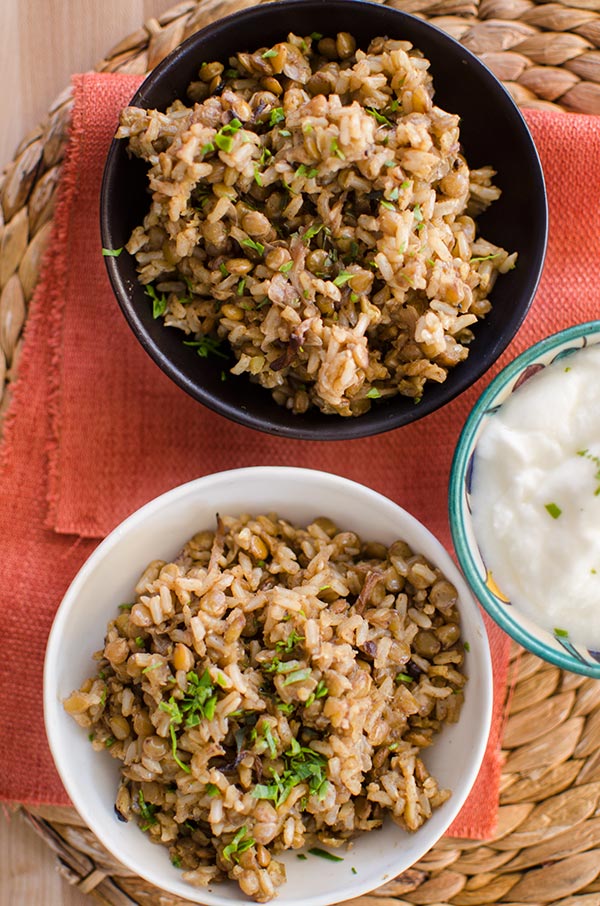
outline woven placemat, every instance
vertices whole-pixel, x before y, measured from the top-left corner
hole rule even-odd
[[[600,682],[562,671],[514,647],[511,662],[512,675],[510,708],[503,738],[505,756],[497,836],[484,843],[445,838],[410,870],[369,895],[353,901],[354,906],[446,906],[480,906],[497,903],[514,906],[600,906]],[[521,106],[539,106],[600,115],[600,0],[552,1],[506,0],[391,0],[390,5],[429,19],[477,53],[506,85]],[[0,176],[0,432],[16,374],[28,305],[39,277],[41,259],[49,237],[60,168],[65,149],[71,102],[68,90],[52,106],[44,123],[21,143],[12,162]],[[20,813],[57,853],[59,869],[69,882],[108,906],[173,906],[187,902],[161,893],[124,869],[105,851],[72,809],[20,809]],[[96,67],[98,71],[149,73],[179,42],[208,23],[250,4],[253,0],[186,0],[118,43]]]

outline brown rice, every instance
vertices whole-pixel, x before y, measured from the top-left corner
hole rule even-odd
[[[402,394],[420,401],[426,381],[444,382],[449,370],[467,357],[473,327],[490,309],[489,295],[498,274],[513,268],[516,256],[476,235],[475,217],[500,195],[491,166],[470,170],[460,148],[459,117],[435,106],[428,61],[409,42],[376,37],[365,53],[350,34],[341,33],[335,38],[291,35],[273,47],[235,54],[227,63],[204,63],[188,92],[191,107],[176,100],[165,112],[128,107],[123,111],[117,137],[127,139],[132,152],[149,163],[150,211],[126,244],[153,301],[154,314],[181,331],[202,356],[221,351],[218,344],[227,341],[236,359],[232,374],[245,374],[271,391],[276,401],[300,414],[313,405],[325,412],[354,417],[367,411],[374,399]]]
[[[134,819],[153,842],[165,845],[186,881],[201,886],[226,877],[236,880],[245,894],[263,902],[273,897],[286,875],[277,853],[315,842],[337,848],[358,832],[380,827],[386,814],[406,830],[415,831],[451,793],[439,788],[421,760],[421,750],[431,744],[444,722],[458,719],[465,681],[456,590],[435,567],[400,540],[388,547],[340,530],[326,517],[300,529],[273,515],[217,518],[216,532],[200,531],[173,562],[152,561],[139,579],[134,597],[109,624],[103,649],[96,654],[97,672],[64,702],[66,710],[88,731],[95,750],[106,750],[121,763],[122,781],[116,797],[116,811],[123,820]]]

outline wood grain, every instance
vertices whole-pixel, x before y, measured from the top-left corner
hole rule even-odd
[[[20,814],[8,815],[0,810],[0,906],[90,906],[89,898],[74,888],[59,874],[54,854],[44,841],[28,826]]]
[[[172,0],[0,0],[0,168],[10,161],[18,144],[44,117],[52,101],[68,85],[72,72],[90,70],[120,40],[150,18],[157,16],[174,5]]]

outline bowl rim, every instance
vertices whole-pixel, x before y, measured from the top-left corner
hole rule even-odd
[[[377,501],[378,505],[396,513],[424,536],[428,536],[434,541],[437,550],[435,562],[444,571],[454,572],[463,606],[468,609],[470,626],[478,628],[477,652],[481,673],[478,691],[481,697],[481,712],[480,731],[469,751],[469,765],[462,780],[463,792],[453,791],[456,806],[449,809],[440,834],[426,844],[432,847],[456,817],[472,790],[484,757],[491,727],[493,704],[493,673],[489,640],[483,619],[475,597],[446,548],[424,523],[386,496],[360,483],[320,470],[282,466],[257,466],[212,473],[178,486],[149,501],[129,516],[106,537],[83,563],[65,593],[55,615],[47,643],[43,675],[43,704],[46,735],[58,773],[75,807],[101,843],[129,869],[162,889],[169,891],[145,866],[115,851],[110,834],[96,820],[92,811],[78,793],[76,783],[72,780],[60,729],[52,720],[57,707],[56,666],[61,651],[63,630],[76,603],[78,594],[105,555],[122,542],[123,537],[165,506],[186,497],[208,483],[228,482],[234,479],[245,480],[250,476],[268,478],[275,470],[287,481],[297,481],[308,475],[317,481],[326,481],[344,492],[360,491],[364,500]],[[289,906],[324,906],[362,895],[372,889],[371,884],[361,880],[358,874],[340,885],[335,895],[306,894],[289,900]],[[232,901],[221,899],[213,891],[210,902],[231,906]],[[242,895],[239,902],[250,901]]]
[[[524,116],[507,89],[479,57],[441,28],[408,12],[367,0],[274,0],[234,12],[209,24],[183,41],[164,58],[145,79],[128,103],[146,106],[145,95],[160,81],[165,70],[172,66],[198,42],[203,42],[235,22],[269,16],[274,10],[301,9],[311,6],[343,6],[346,11],[350,6],[381,11],[408,22],[418,29],[433,31],[455,56],[458,52],[477,73],[478,80],[483,81],[492,94],[498,92],[512,123],[528,150],[532,169],[531,183],[536,185],[539,196],[536,200],[540,217],[540,241],[523,290],[528,296],[527,303],[509,318],[510,335],[490,344],[487,354],[481,358],[470,358],[478,364],[472,375],[459,373],[451,385],[446,382],[429,389],[440,391],[440,398],[425,393],[419,406],[390,410],[380,409],[379,418],[373,417],[373,423],[362,416],[344,419],[314,413],[324,420],[313,427],[305,425],[300,414],[297,423],[282,423],[274,416],[251,412],[245,407],[227,401],[176,365],[149,334],[128,292],[125,279],[121,277],[118,259],[113,256],[105,256],[104,260],[113,294],[136,339],[155,364],[180,388],[195,400],[218,414],[246,427],[277,436],[302,440],[339,441],[375,436],[411,424],[442,408],[463,393],[485,374],[513,339],[528,314],[543,272],[548,242],[548,202],[544,175],[538,151]],[[111,247],[110,187],[118,168],[118,152],[121,142],[113,138],[109,148],[103,173],[100,197],[100,224],[102,247]],[[278,405],[271,399],[273,413],[277,414]]]
[[[465,529],[465,511],[466,503],[464,488],[467,472],[482,418],[499,393],[512,383],[527,366],[533,364],[541,357],[558,348],[590,335],[600,335],[600,320],[593,320],[570,326],[541,339],[523,351],[499,372],[481,394],[469,414],[460,433],[451,464],[448,498],[448,511],[451,534],[458,562],[465,578],[475,597],[495,623],[515,641],[542,659],[568,671],[600,679],[600,663],[596,665],[585,663],[563,651],[549,647],[542,639],[533,636],[510,618],[510,607],[501,604],[482,581]]]

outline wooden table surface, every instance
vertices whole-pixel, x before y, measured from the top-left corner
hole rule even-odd
[[[68,84],[72,73],[92,69],[113,45],[147,21],[175,5],[177,0],[0,0],[0,156],[0,169],[12,160],[17,145],[44,117],[53,100]],[[88,906],[95,901],[71,888],[58,874],[53,854],[17,814],[11,818],[0,809],[0,906]]]

